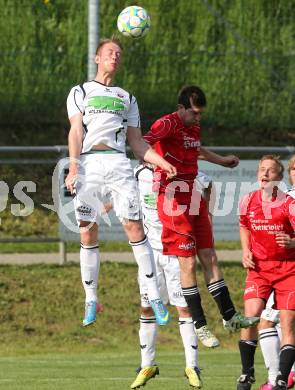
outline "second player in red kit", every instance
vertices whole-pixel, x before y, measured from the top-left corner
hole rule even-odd
[[[178,104],[177,111],[161,118],[154,123],[144,139],[151,144],[157,152],[176,167],[177,175],[170,181],[161,169],[156,169],[154,180],[155,189],[158,193],[158,201],[157,205],[159,217],[163,225],[162,241],[163,245],[163,254],[177,255],[180,265],[182,290],[193,319],[197,335],[206,347],[215,347],[219,345],[218,341],[208,328],[201,304],[201,300],[196,279],[196,255],[197,249],[213,250],[213,243],[212,232],[206,203],[194,189],[194,181],[198,171],[197,158],[202,158],[208,161],[228,167],[235,167],[239,162],[238,158],[234,156],[224,157],[209,151],[201,146],[200,137],[200,126],[201,116],[206,104],[206,97],[203,91],[198,86],[188,86],[181,89],[178,96]],[[257,322],[259,318],[247,318],[236,312],[230,297],[228,289],[223,278],[207,284],[209,290],[217,304],[224,321],[225,327],[231,331],[243,327],[248,327]],[[210,266],[211,256],[208,256],[208,266]]]

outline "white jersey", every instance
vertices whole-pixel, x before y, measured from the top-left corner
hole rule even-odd
[[[128,126],[135,127],[140,127],[140,121],[138,107],[136,98],[120,87],[114,86],[107,86],[98,82],[93,80],[77,86],[73,87],[68,95],[67,102],[68,117],[70,118],[78,113],[83,113],[83,118],[84,138],[83,140],[82,153],[88,152],[93,146],[102,143],[109,147],[119,151],[125,153],[126,149],[126,134]]]
[[[148,166],[144,165],[138,165],[134,170],[135,177],[137,181],[140,199],[141,206],[143,215],[143,219],[145,230],[152,248],[154,249],[163,250],[161,239],[162,229],[162,224],[158,217],[157,206],[157,193],[153,191],[153,169]]]
[[[146,165],[139,165],[134,171],[138,186],[140,201],[143,217],[145,232],[152,247],[155,261],[157,281],[161,298],[164,304],[170,303],[172,305],[182,307],[186,307],[187,305],[182,293],[180,278],[179,262],[176,256],[163,255],[162,251],[163,249],[161,240],[162,228],[162,224],[158,217],[157,206],[157,193],[153,192],[153,169]],[[140,290],[141,302],[141,307],[150,307],[150,303],[148,299],[146,280],[139,275],[138,281]]]

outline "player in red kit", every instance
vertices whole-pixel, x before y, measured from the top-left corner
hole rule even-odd
[[[240,231],[243,254],[243,266],[248,269],[244,297],[246,315],[259,316],[265,307],[266,302],[272,291],[274,291],[275,301],[274,308],[280,310],[280,321],[282,332],[282,339],[279,364],[279,374],[276,379],[275,385],[270,388],[274,390],[283,390],[287,389],[288,376],[295,359],[295,237],[294,233],[295,225],[295,199],[279,190],[278,186],[283,177],[284,167],[278,158],[268,154],[260,160],[258,171],[259,190],[252,192],[241,200],[240,211]],[[257,328],[242,329],[239,345],[242,364],[242,374],[238,380],[237,390],[250,390],[254,380],[254,356],[257,343]]]
[[[176,112],[165,116],[156,121],[145,136],[145,140],[152,145],[157,152],[177,168],[177,176],[172,180],[167,180],[163,171],[157,168],[154,177],[155,189],[158,193],[158,201],[157,205],[159,217],[163,225],[162,240],[164,255],[177,255],[180,265],[182,290],[193,319],[197,335],[206,347],[217,347],[219,343],[215,336],[209,331],[204,313],[201,304],[201,300],[197,285],[196,274],[196,250],[208,250],[213,248],[213,237],[206,202],[194,188],[194,181],[198,170],[197,161],[200,157],[214,163],[229,167],[235,167],[238,163],[238,158],[231,156],[224,157],[209,151],[201,147],[200,138],[200,121],[202,112],[206,105],[206,98],[204,93],[198,86],[189,86],[181,89],[178,98],[178,108]],[[255,318],[247,318],[236,312],[223,278],[208,285],[208,289],[214,298],[225,322],[225,327],[231,330],[251,326],[259,320]],[[211,262],[212,257],[208,255],[208,262]]]

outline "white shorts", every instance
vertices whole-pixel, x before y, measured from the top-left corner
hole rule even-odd
[[[275,323],[273,324],[277,324],[280,322],[280,318],[279,317],[280,311],[275,309],[273,309],[274,301],[274,292],[272,292],[267,301],[265,309],[262,312],[260,317],[266,320]]]
[[[123,222],[125,220],[139,220],[142,218],[140,208],[138,193],[132,167],[129,159],[122,153],[97,153],[82,155],[80,159],[79,173],[76,185],[76,195],[74,199],[75,213],[77,221],[99,222],[99,217],[104,214],[104,204],[106,196],[110,196],[116,216]]]
[[[155,260],[157,281],[161,299],[166,305],[169,301],[171,305],[182,307],[188,307],[182,293],[181,285],[180,280],[180,271],[179,264],[178,260],[176,256],[163,255],[161,250],[153,249],[154,258]],[[141,307],[150,307],[150,303],[148,299],[147,288],[145,282],[142,278],[138,277],[141,301]]]

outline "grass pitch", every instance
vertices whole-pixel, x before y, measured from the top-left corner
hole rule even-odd
[[[0,243],[0,253],[59,253],[59,244],[55,242],[38,242],[38,238],[36,242],[14,242]],[[100,241],[100,252],[133,252],[131,247],[127,241]],[[215,246],[217,250],[237,250],[241,249],[240,242],[238,241],[216,241]],[[80,243],[70,242],[66,244],[67,252],[80,252]],[[30,238],[30,236],[23,235],[28,238]]]
[[[6,266],[0,266],[0,356],[11,354],[28,352],[33,353],[80,352],[115,351],[134,351],[137,347],[137,343],[139,308],[139,295],[137,283],[137,268],[136,264],[102,263],[99,281],[99,295],[103,308],[103,312],[99,314],[96,325],[86,329],[81,326],[82,319],[84,312],[84,292],[81,284],[79,264],[69,264],[63,267],[56,265]],[[210,328],[223,343],[224,347],[236,349],[238,335],[230,336],[222,327],[222,322],[217,307],[204,284],[202,273],[198,270],[198,277],[203,305]],[[245,274],[240,264],[223,263],[222,268],[233,299],[238,310],[243,310],[242,296]],[[166,327],[162,327],[158,337],[159,344],[171,348],[176,348],[180,347],[180,341],[176,310],[171,307],[172,322]]]
[[[136,376],[134,369],[138,366],[138,353],[116,353],[105,352],[98,354],[69,354],[31,355],[20,357],[4,357],[0,358],[1,369],[0,374],[0,388],[7,390],[117,390],[128,389]],[[202,369],[203,390],[236,390],[236,379],[240,373],[240,363],[238,353],[224,350],[208,350],[200,352],[200,365]],[[179,352],[159,352],[157,361],[160,369],[160,375],[149,381],[145,390],[161,390],[165,388],[172,390],[190,389],[187,380],[183,375],[184,365],[183,353]],[[257,387],[265,380],[266,371],[263,367],[260,354],[257,354],[256,366],[257,374]]]
[[[128,389],[135,378],[135,370],[140,364],[138,338],[139,297],[136,279],[137,266],[133,264],[111,263],[102,263],[99,284],[99,294],[104,310],[99,314],[95,325],[85,328],[81,326],[84,308],[84,292],[81,285],[79,265],[69,264],[63,267],[55,265],[14,266],[0,266],[0,390],[117,390]],[[240,361],[237,344],[239,334],[230,335],[223,330],[220,315],[211,297],[208,293],[199,269],[198,276],[202,299],[209,326],[221,341],[222,349],[210,350],[200,345],[199,349],[200,363],[205,390],[236,390],[236,379],[240,373]],[[172,320],[170,324],[159,329],[157,362],[160,368],[160,376],[150,381],[146,388],[152,390],[176,390],[189,389],[189,385],[183,375],[184,359],[175,310],[171,308]],[[243,310],[242,296],[245,274],[240,264],[234,263],[221,263],[222,270],[238,310]],[[257,387],[265,380],[266,372],[258,350],[256,367],[257,375]]]

